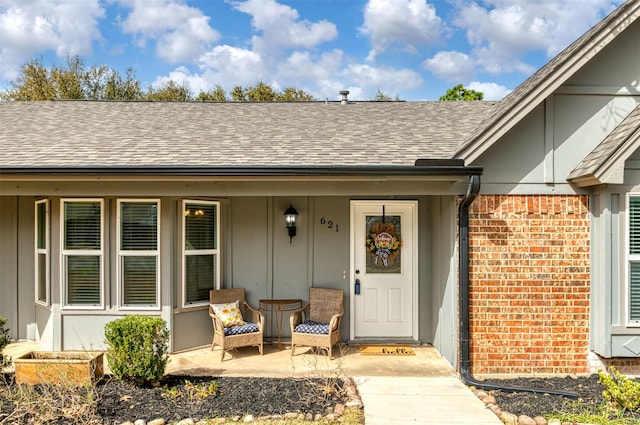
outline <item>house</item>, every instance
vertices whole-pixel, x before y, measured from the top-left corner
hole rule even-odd
[[[171,352],[209,345],[213,331],[207,313],[209,288],[245,287],[249,303],[257,306],[262,299],[305,299],[311,286],[342,288],[345,292],[345,313],[341,331],[343,339],[354,342],[389,341],[433,344],[450,363],[479,375],[584,373],[608,363],[631,369],[640,365],[640,198],[640,37],[640,0],[624,3],[500,102],[358,102],[348,101],[296,103],[0,102],[0,316],[8,317],[12,337],[33,339],[54,350],[102,348],[104,324],[126,314],[147,314],[165,318],[171,334]],[[284,212],[291,207],[298,212],[295,233],[286,228]],[[269,334],[277,329],[271,317]]]

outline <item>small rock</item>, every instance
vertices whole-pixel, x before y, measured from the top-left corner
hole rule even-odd
[[[548,425],[561,425],[561,421],[558,419],[557,419],[553,418],[555,419],[551,419],[548,421]]]
[[[507,411],[502,411],[499,416],[499,419],[506,425],[518,425],[518,417],[514,414]]]
[[[166,423],[165,419],[161,418],[156,418],[146,424],[148,425],[165,425]],[[181,424],[181,422],[177,422],[179,423],[175,425],[177,425]],[[193,422],[192,423],[193,425]]]
[[[330,421],[334,421],[339,417],[334,413],[330,413],[325,416],[326,421],[327,420]]]
[[[180,421],[175,424],[177,425],[194,425],[194,420],[191,418],[185,418],[187,419],[180,420]],[[164,425],[164,421],[162,424],[157,424],[160,425]],[[147,425],[152,425],[150,424],[149,424]]]
[[[346,406],[353,407],[362,408],[362,402],[359,400],[351,400],[346,403]]]
[[[132,422],[128,421],[124,422],[119,425],[134,425]]]
[[[536,425],[548,425],[548,424],[545,418],[541,416],[537,416],[533,418]]]
[[[323,417],[323,415],[322,414],[316,413],[314,417],[314,421],[320,421]]]
[[[292,412],[288,412],[284,414],[284,418],[287,419],[296,419],[298,417],[298,413]]]
[[[517,424],[520,425],[536,425],[534,419],[526,415],[521,415],[518,417],[518,421]]]
[[[334,409],[334,413],[339,416],[343,414],[345,409],[345,405],[340,403],[338,405],[337,403]]]
[[[252,415],[248,415],[244,417],[244,422],[247,423],[254,422],[254,416]]]
[[[476,390],[475,393],[476,396],[481,399],[488,396],[489,395],[486,391],[482,390]]]
[[[502,409],[496,404],[490,404],[486,406],[497,416],[499,416],[502,411]]]
[[[146,421],[142,419],[137,419],[139,420],[135,420],[134,425],[146,425]]]
[[[496,400],[494,396],[488,395],[480,399],[486,404],[496,404]]]

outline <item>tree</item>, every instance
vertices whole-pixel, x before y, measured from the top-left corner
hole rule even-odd
[[[394,98],[393,98],[379,89],[378,88],[375,98],[372,100],[377,101],[382,101],[386,102],[393,101],[400,101],[400,97],[396,94]]]
[[[106,78],[102,92],[104,97],[101,99],[118,100],[138,100],[144,97],[143,93],[141,89],[140,83],[135,76],[133,68],[130,67],[126,69],[124,79],[116,70],[108,69],[106,74]]]
[[[312,101],[316,100],[311,94],[307,93],[303,90],[292,87],[286,87],[282,92],[277,95],[275,100],[280,101]]]
[[[137,100],[143,98],[139,82],[135,77],[132,69],[128,68],[124,78],[116,71],[109,68],[105,65],[93,66],[87,69],[79,56],[68,57],[64,66],[53,66],[48,70],[39,59],[33,59],[20,66],[20,74],[15,81],[10,82],[10,89],[0,94],[0,100],[23,101],[62,100],[80,99],[93,100]]]
[[[156,101],[177,101],[181,102],[193,100],[190,90],[185,84],[179,84],[170,79],[159,88],[155,89],[151,86],[148,87],[147,93],[144,97],[145,100]]]
[[[2,100],[28,101],[32,100],[37,101],[50,100],[54,100],[56,96],[55,90],[48,71],[39,59],[34,59],[20,66],[20,74],[16,80],[9,82],[11,88],[2,93]]]
[[[438,99],[441,101],[463,101],[482,100],[485,95],[481,92],[464,88],[462,84],[459,84],[447,90],[445,94]]]
[[[220,85],[216,85],[216,87],[206,92],[201,91],[198,95],[195,100],[200,101],[206,101],[223,102],[228,100],[226,93]]]
[[[194,98],[187,84],[168,80],[159,87],[150,86],[144,92],[132,68],[127,68],[124,76],[117,71],[105,65],[94,65],[87,69],[81,58],[77,55],[67,58],[65,65],[46,68],[39,59],[33,59],[21,65],[19,75],[16,80],[9,82],[10,88],[0,92],[0,100],[15,101],[69,100],[73,99],[90,100],[137,100],[160,101],[209,101],[222,102],[231,100],[247,102],[282,101],[314,101],[313,96],[300,89],[289,87],[280,92],[262,81],[247,87],[235,86],[228,96],[220,85],[208,91],[202,91]]]

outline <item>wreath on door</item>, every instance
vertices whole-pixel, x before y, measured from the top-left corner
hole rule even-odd
[[[399,254],[402,243],[399,233],[396,230],[394,224],[378,222],[373,224],[366,238],[366,248],[369,253],[374,259],[375,264],[381,263],[384,268],[388,267],[390,262]]]

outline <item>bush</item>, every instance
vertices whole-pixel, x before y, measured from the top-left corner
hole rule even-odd
[[[10,362],[10,358],[5,358],[2,353],[3,350],[11,341],[8,334],[8,328],[5,328],[6,322],[7,324],[8,319],[0,316],[0,371],[1,373],[1,368]]]
[[[606,373],[602,371],[598,371],[600,383],[606,388],[603,392],[603,397],[614,404],[618,409],[632,410],[636,410],[640,408],[640,382],[636,382],[621,374],[612,366],[610,366],[611,374]]]
[[[128,381],[140,386],[147,386],[157,383],[163,377],[168,358],[168,348],[169,332],[166,327],[166,323],[162,318],[136,315],[131,315],[107,323],[105,327],[105,335],[107,348],[106,355],[109,366],[114,376],[123,381]]]

